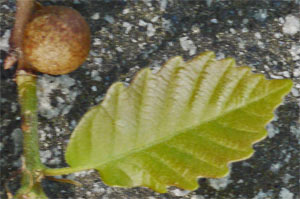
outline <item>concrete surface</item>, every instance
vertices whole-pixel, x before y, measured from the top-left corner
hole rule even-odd
[[[254,72],[262,73],[270,79],[291,78],[294,82],[294,88],[276,112],[276,117],[268,126],[268,138],[254,146],[256,151],[252,158],[232,165],[230,176],[222,179],[199,179],[199,189],[189,192],[172,187],[168,194],[158,194],[146,188],[123,189],[104,185],[96,172],[90,171],[64,176],[81,182],[83,187],[75,187],[71,185],[48,181],[43,182],[45,189],[50,198],[82,198],[97,199],[143,198],[150,199],[161,198],[222,199],[299,199],[300,127],[299,123],[300,91],[300,5],[298,0],[246,0],[224,1],[210,0],[202,1],[162,0],[158,1],[146,0],[105,0],[101,1],[65,0],[42,0],[43,5],[65,5],[77,9],[89,22],[92,32],[92,48],[87,62],[79,69],[71,74],[57,77],[43,75],[39,76],[40,120],[40,144],[42,161],[52,168],[66,166],[63,156],[70,135],[80,118],[89,108],[100,102],[109,86],[116,81],[122,81],[127,85],[139,68],[150,67],[156,70],[169,58],[176,55],[182,55],[186,60],[206,50],[214,50],[219,58],[234,57],[239,65],[250,65]],[[0,198],[7,198],[3,186],[6,181],[12,191],[18,188],[19,176],[8,178],[21,167],[22,138],[20,130],[20,118],[15,85],[13,78],[13,70],[5,71],[1,70],[1,134],[0,151],[1,179]],[[1,65],[6,54],[9,31],[13,23],[16,1],[0,0],[0,35]]]

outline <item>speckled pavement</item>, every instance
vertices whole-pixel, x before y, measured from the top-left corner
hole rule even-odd
[[[145,67],[150,67],[156,71],[168,58],[181,54],[186,60],[206,50],[216,51],[217,58],[234,57],[239,65],[250,65],[255,73],[263,73],[269,79],[291,78],[294,82],[294,88],[276,112],[276,117],[267,127],[269,133],[267,139],[254,145],[256,153],[248,160],[232,164],[230,175],[222,179],[199,179],[199,189],[190,192],[171,187],[168,194],[158,194],[146,188],[136,188],[128,189],[104,186],[96,172],[90,171],[73,174],[65,177],[82,182],[82,187],[44,180],[45,191],[51,199],[81,199],[85,198],[92,199],[165,199],[169,198],[214,199],[300,199],[299,181],[300,149],[300,126],[299,122],[300,92],[300,0],[246,0],[224,1],[210,0],[202,1],[162,0],[158,1],[146,0],[101,0],[96,1],[80,0],[42,0],[43,5],[65,5],[77,9],[87,20],[90,25],[92,34],[92,47],[89,58],[83,66],[71,74],[57,77],[45,75],[39,76],[40,124],[40,144],[42,160],[48,167],[59,167],[66,166],[63,156],[70,135],[82,115],[91,107],[99,103],[110,85],[117,80],[128,84],[136,72]],[[1,96],[0,100],[1,112],[0,156],[1,176],[0,198],[7,198],[3,186],[6,181],[12,191],[16,191],[20,177],[8,178],[21,167],[22,136],[20,128],[20,116],[13,70],[5,71],[1,69]],[[15,1],[7,0],[0,0],[0,34],[1,66],[8,47],[7,42],[14,19]]]

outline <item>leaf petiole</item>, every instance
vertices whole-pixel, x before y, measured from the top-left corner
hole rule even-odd
[[[47,168],[43,170],[43,174],[46,176],[54,176],[65,175],[73,173],[82,171],[90,169],[91,168],[76,167],[72,168],[74,167],[66,167],[62,168]]]

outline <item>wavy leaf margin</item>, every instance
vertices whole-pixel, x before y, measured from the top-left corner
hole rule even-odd
[[[141,70],[136,76],[130,86],[126,87],[120,82],[113,84],[109,89],[102,103],[86,113],[72,134],[66,153],[66,161],[72,167],[78,167],[98,170],[103,181],[109,185],[128,187],[145,186],[162,193],[167,191],[167,187],[172,185],[192,191],[198,187],[197,178],[202,177],[218,178],[228,175],[228,163],[249,158],[253,153],[252,145],[266,137],[265,125],[273,118],[273,111],[281,103],[282,99],[290,90],[292,86],[292,80],[266,80],[262,74],[253,74],[248,66],[236,67],[234,59],[229,58],[217,61],[213,52],[206,52],[185,63],[181,57],[175,57],[169,60],[156,75],[148,68]]]

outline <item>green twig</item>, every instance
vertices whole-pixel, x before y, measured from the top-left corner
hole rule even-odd
[[[40,160],[38,142],[38,134],[37,130],[38,128],[37,107],[36,84],[36,78],[34,75],[24,71],[25,70],[21,70],[17,72],[16,78],[16,82],[18,86],[18,92],[19,102],[21,106],[22,125],[22,129],[24,134],[24,155],[26,164],[26,168],[30,170],[42,169],[44,168]]]
[[[18,92],[19,102],[21,106],[22,128],[24,140],[23,143],[23,154],[22,177],[22,185],[17,194],[16,198],[29,198],[33,199],[38,198],[40,199],[47,198],[42,189],[40,183],[43,176],[43,170],[45,167],[41,162],[39,153],[38,136],[37,98],[36,93],[36,76],[30,73],[23,70],[18,70],[16,76],[16,81],[18,88]]]
[[[16,197],[19,198],[42,199],[47,198],[43,191],[40,183],[42,179],[46,176],[54,176],[68,174],[80,171],[87,170],[87,168],[73,168],[69,167],[53,169],[54,168],[47,168],[41,163],[39,151],[38,132],[38,123],[37,108],[38,100],[36,94],[36,76],[29,72],[22,70],[18,70],[16,77],[16,81],[18,88],[18,92],[19,102],[21,106],[22,126],[23,135],[24,139],[23,144],[23,155],[22,178],[22,185],[18,192]]]

